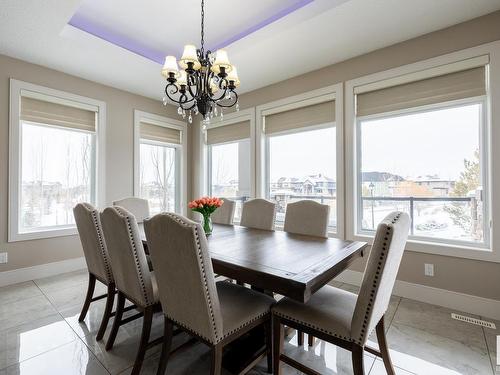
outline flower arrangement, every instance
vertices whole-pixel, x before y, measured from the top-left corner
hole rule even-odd
[[[222,206],[224,202],[222,199],[214,197],[203,197],[189,202],[188,206],[191,210],[195,212],[199,212],[203,217],[203,229],[208,237],[212,232],[213,227],[212,225],[211,216],[218,208]]]

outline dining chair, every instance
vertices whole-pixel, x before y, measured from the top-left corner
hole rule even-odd
[[[159,367],[157,374],[164,374],[168,363],[174,324],[200,340],[211,348],[211,375],[221,374],[222,351],[225,346],[254,328],[263,325],[267,334],[267,346],[268,370],[271,371],[272,359],[271,351],[272,335],[270,316],[270,308],[276,302],[273,298],[242,286],[226,282],[215,282],[211,259],[208,250],[207,240],[201,225],[182,216],[171,213],[161,213],[145,221],[145,232],[157,277],[159,294],[165,317],[164,338]]]
[[[256,198],[258,199],[252,199],[243,203],[240,224],[241,226],[258,229],[269,230],[274,230],[276,213],[276,204],[265,199]]]
[[[285,232],[305,235],[323,238],[328,238],[328,228],[329,222],[330,206],[322,204],[312,200],[301,200],[296,202],[287,204],[285,217],[284,228]],[[297,331],[297,337],[298,345],[303,346],[304,333],[301,331]],[[308,335],[308,346],[314,346],[314,338],[312,335]]]
[[[134,197],[128,197],[120,200],[113,201],[113,206],[119,206],[124,208],[135,216],[137,223],[143,223],[144,219],[150,216],[149,201],[145,199]]]
[[[284,231],[286,232],[324,238],[328,238],[328,229],[330,209],[330,205],[321,204],[315,201],[309,200],[301,200],[296,202],[287,204],[284,226]]]
[[[115,291],[115,284],[109,258],[108,252],[104,238],[101,222],[98,210],[89,203],[79,203],[73,208],[73,212],[77,228],[82,246],[87,266],[89,281],[86,296],[78,321],[82,322],[85,318],[91,303],[101,299],[106,298],[106,303],[103,315],[96,339],[100,341],[103,337],[110,318],[113,315],[112,310],[114,302]],[[93,297],[97,280],[107,286],[107,293]]]
[[[359,295],[329,286],[324,287],[311,296],[308,302],[303,304],[287,298],[283,299],[273,307],[274,346],[273,350],[274,374],[279,374],[281,361],[307,374],[318,374],[306,366],[283,354],[283,324],[302,331],[351,351],[354,375],[364,375],[363,350],[382,358],[388,375],[395,375],[389,354],[384,328],[384,315],[387,310],[408,235],[410,220],[408,214],[401,212],[392,212],[378,226],[365,269]],[[369,335],[375,329],[380,350],[366,346]]]
[[[155,274],[149,269],[136,219],[134,215],[122,207],[106,207],[101,214],[103,230],[105,236],[118,295],[116,313],[111,331],[105,346],[106,351],[112,349],[120,326],[138,318],[143,317],[142,331],[139,346],[131,374],[139,374],[146,350],[161,342],[161,340],[149,341],[154,311],[160,311],[161,307],[159,303]],[[132,301],[139,313],[123,319],[124,308],[126,300]]]
[[[218,224],[232,225],[233,224],[236,202],[232,200],[226,198],[222,198],[223,202],[224,202],[222,206],[218,208],[211,216],[213,223]]]

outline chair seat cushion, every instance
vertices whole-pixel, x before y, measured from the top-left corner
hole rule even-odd
[[[311,296],[310,300],[306,304],[292,300],[288,298],[284,298],[275,305],[272,310],[274,314],[287,319],[336,337],[346,340],[351,340],[351,324],[357,299],[357,295],[340,289],[329,286],[325,286]]]
[[[224,281],[220,281],[216,283],[220,306],[223,324],[223,338],[239,330],[247,325],[269,313],[271,306],[276,302],[272,297],[244,287]]]

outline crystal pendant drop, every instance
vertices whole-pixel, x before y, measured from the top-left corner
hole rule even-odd
[[[240,110],[239,106],[239,102],[237,102],[236,105],[236,111],[239,111]]]
[[[230,92],[228,92],[225,97],[226,100],[232,99],[231,98]]]
[[[182,109],[181,107],[178,107],[177,113],[180,115],[182,115],[183,110]]]
[[[184,109],[182,111],[182,116],[184,120],[186,117],[186,113]]]
[[[194,114],[197,115],[198,115],[199,112],[197,107],[195,107],[194,110]]]
[[[167,104],[167,98],[165,95],[162,100],[164,106],[168,105]]]
[[[221,109],[220,117],[221,121],[223,121],[224,113],[223,115],[223,110]]]
[[[188,120],[191,125],[192,122],[192,116],[193,115],[189,114]]]
[[[218,114],[218,110],[217,106],[215,106],[214,111],[214,115],[217,116]]]

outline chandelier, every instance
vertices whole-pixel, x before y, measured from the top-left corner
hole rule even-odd
[[[163,105],[167,104],[169,100],[178,106],[178,114],[187,119],[191,124],[193,120],[193,115],[201,114],[203,118],[203,127],[210,123],[210,119],[219,115],[223,120],[223,109],[235,106],[239,111],[238,96],[235,90],[240,84],[236,67],[230,64],[227,53],[224,49],[217,50],[215,54],[208,50],[204,51],[204,0],[201,0],[201,48],[197,49],[193,44],[185,45],[182,57],[177,63],[176,56],[166,56],[161,73],[166,79],[165,95],[163,99]]]

